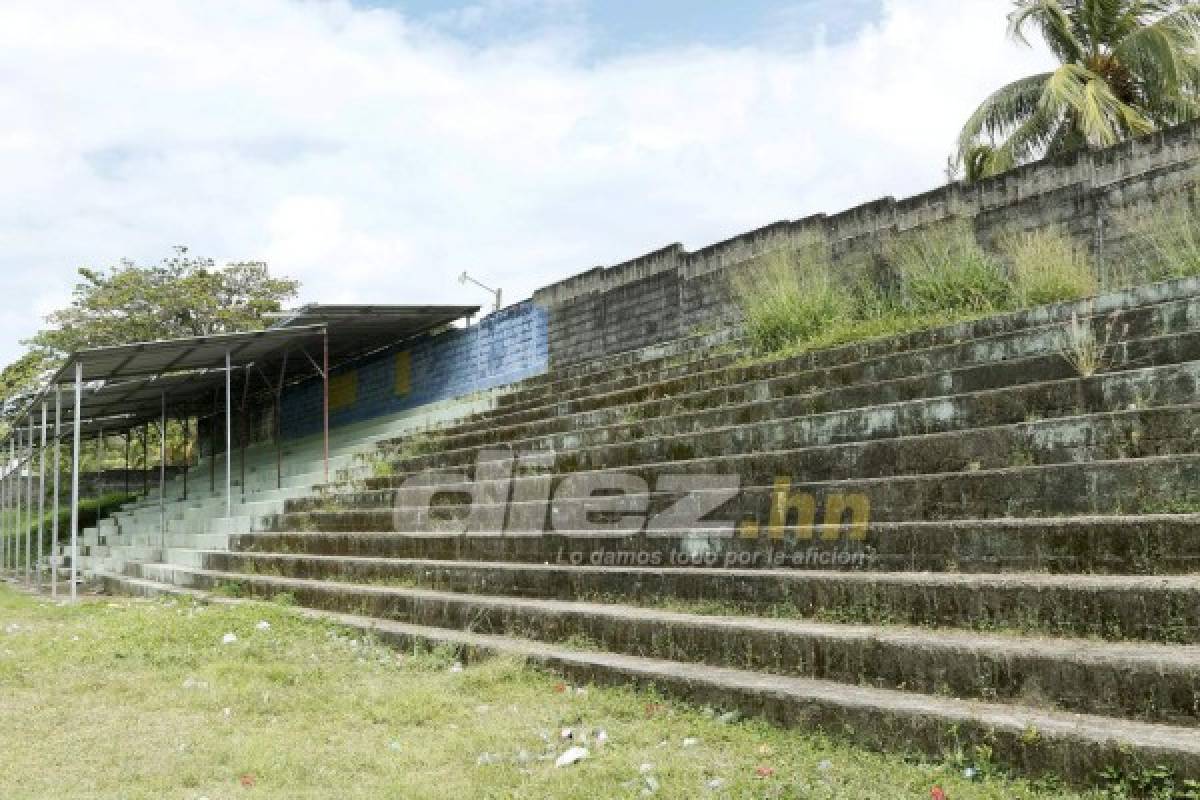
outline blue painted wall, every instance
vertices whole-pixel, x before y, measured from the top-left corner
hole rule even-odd
[[[331,371],[330,427],[364,420],[507,384],[545,373],[548,367],[547,311],[528,300],[492,314],[469,327],[406,342],[369,359]],[[322,423],[322,381],[315,379],[286,389],[281,402],[281,422],[284,439],[320,432]]]

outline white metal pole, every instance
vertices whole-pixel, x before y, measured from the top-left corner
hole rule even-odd
[[[11,490],[11,459],[6,459],[4,466],[4,473],[0,483],[0,510],[2,510],[2,518],[0,518],[0,562],[0,569],[7,570],[9,565],[9,547],[11,535],[11,510],[10,506]]]
[[[59,503],[61,462],[60,458],[61,426],[61,385],[55,385],[55,394],[54,451],[53,460],[53,509],[51,533],[52,548],[51,571],[51,596],[57,598],[59,517]]]
[[[27,442],[29,476],[26,488],[26,497],[29,520],[25,529],[26,551],[25,576],[27,586],[32,584],[32,577],[33,561],[32,554],[33,536],[32,532],[33,524],[33,482],[34,474],[33,470],[34,452],[34,422],[33,413],[30,409]]]
[[[21,483],[21,464],[23,456],[23,448],[21,442],[21,431],[19,427],[14,430],[16,441],[16,457],[14,468],[16,479],[16,510],[15,515],[16,519],[14,549],[15,558],[13,566],[15,575],[20,573],[21,561],[22,501],[23,487]]]
[[[161,396],[160,449],[160,484],[159,488],[160,532],[160,559],[165,561],[165,535],[166,531],[165,508],[165,469],[166,447],[166,426],[165,391]]]
[[[232,517],[231,472],[232,443],[231,438],[231,379],[232,371],[230,350],[226,350],[226,408],[225,421],[226,459],[226,497],[227,517]]]
[[[71,518],[70,543],[71,559],[69,572],[71,601],[75,601],[77,597],[78,552],[79,498],[79,466],[81,423],[81,404],[83,369],[82,362],[77,361],[75,372],[72,462],[71,491]]]
[[[39,452],[38,515],[37,538],[36,581],[37,587],[40,591],[42,584],[42,568],[45,549],[44,545],[45,487],[47,428],[47,405],[44,399],[41,405],[40,447]]]

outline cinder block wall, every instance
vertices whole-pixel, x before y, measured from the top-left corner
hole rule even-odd
[[[330,427],[356,422],[503,385],[544,373],[548,366],[547,312],[528,300],[485,317],[475,325],[405,342],[364,360],[333,370],[330,383]],[[322,381],[314,379],[286,389],[281,400],[281,428],[285,439],[319,432],[322,426]]]
[[[1104,150],[1035,163],[972,185],[956,183],[905,199],[884,198],[832,215],[820,214],[793,221],[781,221],[691,253],[677,244],[611,267],[598,267],[535,291],[533,301],[549,311],[549,360],[552,368],[685,335],[699,327],[719,325],[737,317],[728,289],[729,270],[769,251],[819,236],[830,243],[836,264],[878,255],[883,237],[957,217],[971,219],[980,242],[990,248],[1006,232],[1058,226],[1086,245],[1099,264],[1120,255],[1128,244],[1120,212],[1161,195],[1195,187],[1200,179],[1200,123],[1191,123]]]

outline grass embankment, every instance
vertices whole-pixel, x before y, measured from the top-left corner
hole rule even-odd
[[[81,533],[85,528],[95,526],[102,515],[106,516],[123,505],[136,499],[137,495],[118,492],[97,497],[84,498],[79,501],[79,529]],[[19,539],[18,549],[24,559],[24,533],[14,533],[12,529],[15,512],[0,513],[0,539],[7,536]],[[70,543],[70,511],[69,502],[60,500],[58,535],[59,543]],[[54,514],[52,510],[46,510],[42,518],[42,545],[44,554],[49,554],[54,546],[51,540]],[[22,521],[28,523],[29,539],[32,548],[36,549],[38,538],[38,522],[35,517],[31,522],[27,514],[22,513]],[[51,503],[47,502],[46,509],[52,509]]]
[[[1174,196],[1144,208],[1123,212],[1117,226],[1128,234],[1119,256],[1108,259],[1102,269],[1093,263],[1086,249],[1055,228],[1001,235],[990,253],[981,247],[969,221],[958,219],[884,238],[877,252],[843,256],[835,263],[829,243],[815,236],[784,249],[773,251],[732,275],[732,296],[744,315],[747,336],[758,357],[773,357],[875,338],[886,337],[1049,303],[1081,299],[1102,291],[1200,274],[1200,219],[1195,212],[1196,197]]]
[[[642,691],[590,687],[581,693],[556,678],[510,660],[494,659],[454,672],[450,653],[400,654],[271,604],[213,605],[106,598],[60,607],[0,586],[0,796],[6,798],[361,798],[639,798],[646,789],[663,798],[928,798],[937,786],[951,799],[1102,797],[1003,779],[980,753],[950,754],[943,764],[872,753],[802,732],[778,730],[758,721],[722,721],[719,713],[690,709]],[[560,738],[563,727],[586,737],[591,757],[572,767],[556,768],[553,761],[573,743]],[[598,730],[607,732],[607,743],[597,746]],[[238,641],[221,643],[227,632]]]

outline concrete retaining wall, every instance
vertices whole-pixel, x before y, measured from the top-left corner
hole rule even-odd
[[[1167,193],[1193,188],[1200,179],[1200,123],[1192,123],[1096,152],[1081,153],[1065,159],[1044,160],[969,186],[958,182],[904,199],[884,198],[832,215],[820,214],[793,221],[781,221],[691,253],[676,244],[612,267],[598,267],[535,291],[533,301],[549,311],[549,364],[557,367],[685,335],[698,327],[719,325],[738,316],[728,293],[728,271],[764,253],[818,236],[830,243],[836,264],[878,256],[882,237],[956,217],[972,219],[978,238],[986,248],[1005,232],[1059,226],[1088,247],[1099,265],[1120,256],[1128,246],[1122,211]]]

